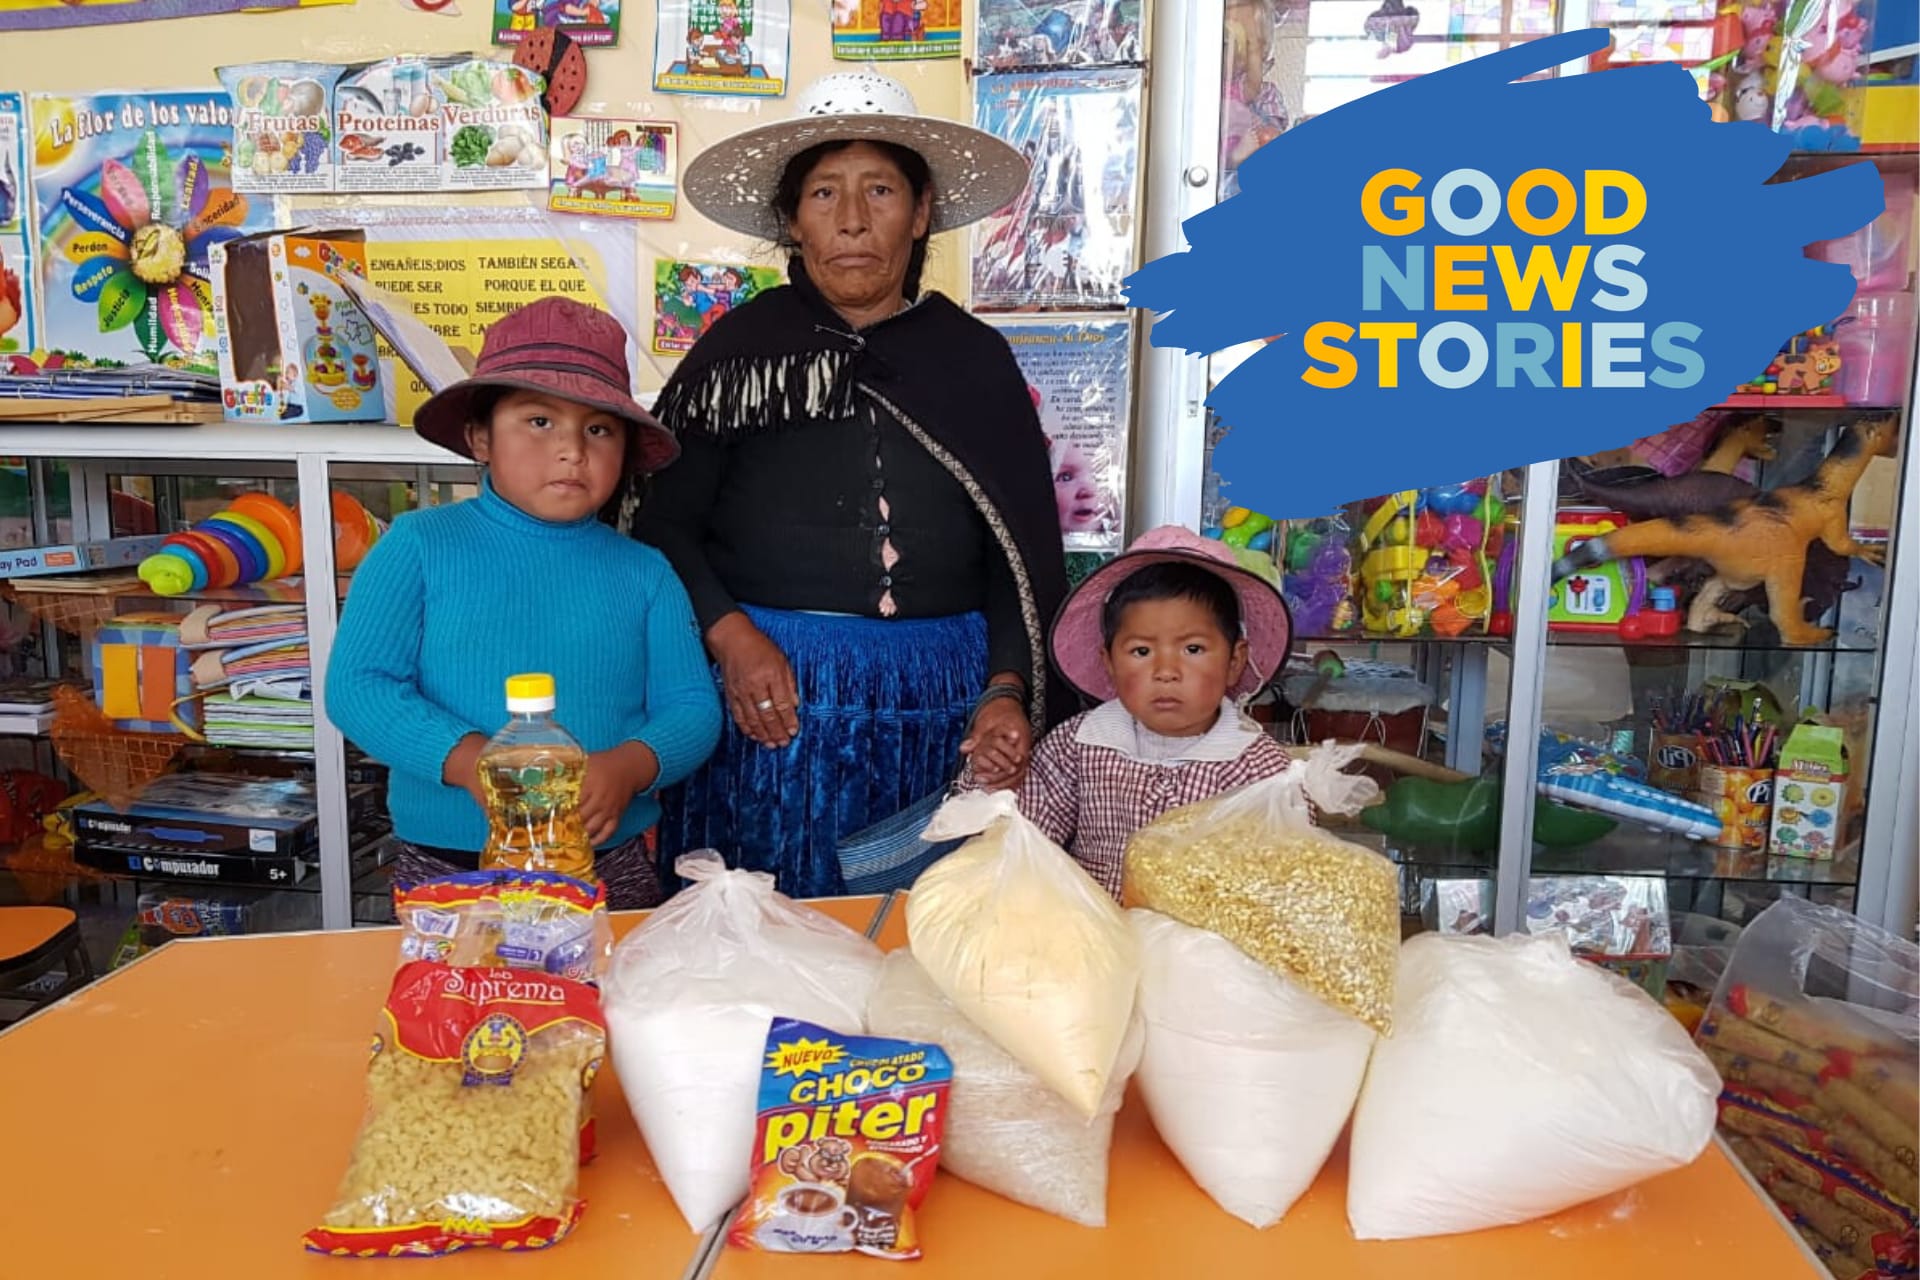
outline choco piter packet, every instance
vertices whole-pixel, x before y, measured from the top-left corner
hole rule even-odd
[[[763,1064],[749,1194],[731,1224],[728,1241],[736,1247],[786,1253],[860,1253],[897,1260],[917,1259],[921,1253],[914,1219],[935,1174],[953,1065],[938,1045],[845,1035],[799,1020],[775,1018],[769,1030]]]

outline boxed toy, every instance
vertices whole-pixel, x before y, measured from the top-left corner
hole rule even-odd
[[[132,568],[161,548],[164,538],[158,535],[140,535],[91,542],[0,550],[0,578],[18,578],[60,575],[116,568]]]
[[[1794,727],[1780,751],[1776,770],[1769,850],[1773,855],[1833,860],[1843,818],[1847,773],[1844,731],[1836,727],[1807,723]]]
[[[385,417],[374,328],[338,281],[344,275],[366,277],[364,233],[359,230],[262,232],[215,246],[211,256],[219,366],[225,418],[244,421],[313,422],[383,421]]]

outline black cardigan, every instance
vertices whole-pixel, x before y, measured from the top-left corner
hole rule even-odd
[[[656,402],[656,415],[681,438],[683,457],[654,478],[634,532],[666,553],[687,585],[703,629],[743,600],[772,607],[877,614],[880,595],[890,590],[903,618],[983,609],[989,622],[990,671],[1014,670],[1027,679],[1035,727],[1043,729],[1074,713],[1073,697],[1047,670],[1045,635],[1066,593],[1066,575],[1045,438],[1013,355],[1001,334],[935,293],[893,318],[853,333],[797,268],[793,284],[771,290],[721,318],[682,362]],[[902,557],[896,575],[881,566],[878,548],[890,536]],[[879,520],[880,495],[887,499],[892,519]]]

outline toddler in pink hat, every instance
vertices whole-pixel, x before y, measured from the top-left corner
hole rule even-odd
[[[1290,620],[1284,600],[1270,584],[1239,566],[1227,548],[1175,525],[1145,533],[1124,553],[1089,576],[1065,603],[1051,634],[1052,657],[1063,678],[1102,705],[1059,726],[1038,747],[1020,794],[1021,810],[1118,899],[1125,848],[1133,833],[1163,814],[1283,772],[1291,758],[1240,707],[1280,672],[1290,641]]]

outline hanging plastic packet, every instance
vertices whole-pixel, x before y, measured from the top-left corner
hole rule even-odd
[[[554,873],[500,870],[456,874],[394,891],[395,912],[402,930],[401,963],[422,959],[463,967],[500,967],[530,970],[595,984],[606,974],[612,951],[612,932],[606,909],[604,888]]]
[[[803,1021],[779,1017],[769,1029],[762,1069],[750,1189],[730,1228],[729,1242],[737,1247],[780,1253],[861,1253],[898,1261],[922,1256],[913,1217],[927,1195],[936,1170],[953,1066],[940,1047],[905,1041],[849,1036]]]

